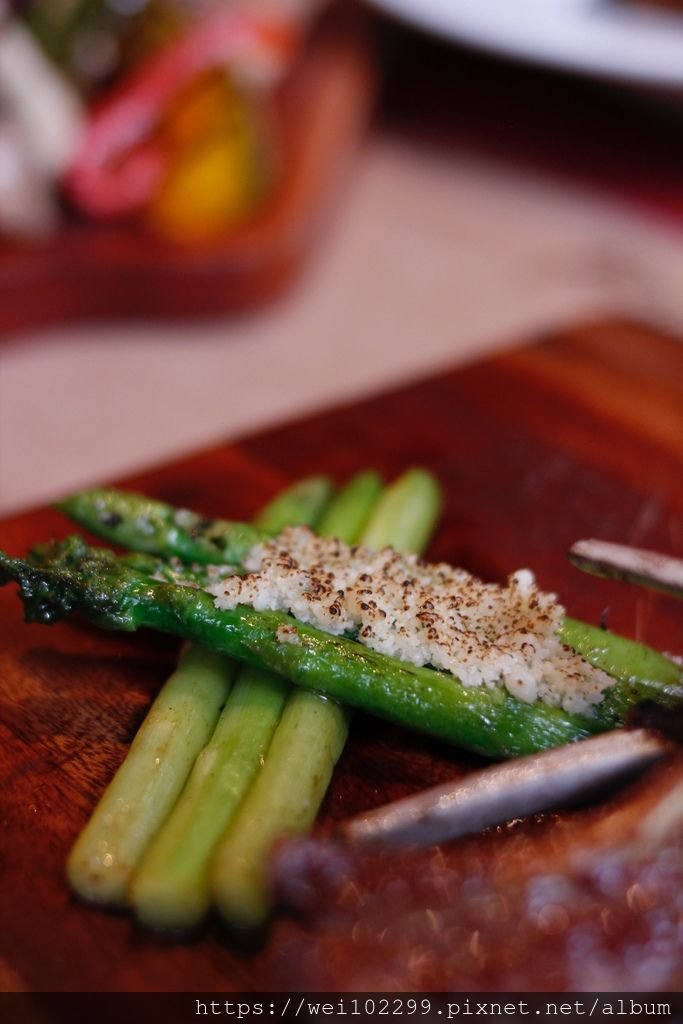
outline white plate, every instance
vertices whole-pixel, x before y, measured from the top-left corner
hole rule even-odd
[[[669,88],[683,86],[683,14],[641,6],[629,0],[372,0],[375,6],[402,19],[456,41],[485,50],[546,65],[637,84]]]

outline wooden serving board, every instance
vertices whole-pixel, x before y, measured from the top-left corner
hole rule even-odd
[[[282,290],[305,263],[343,186],[344,176],[373,110],[377,71],[367,20],[357,8],[335,5],[320,20],[293,69],[273,99],[272,140],[278,172],[269,196],[254,216],[225,236],[208,243],[185,247],[164,243],[136,225],[108,226],[67,219],[55,237],[40,245],[0,243],[0,335],[61,321],[99,318],[154,317],[194,318],[244,310],[266,302]]]
[[[543,588],[558,592],[573,614],[595,621],[607,613],[612,627],[668,650],[681,650],[680,607],[673,599],[579,574],[565,559],[571,542],[590,535],[683,554],[683,348],[678,342],[630,323],[608,322],[567,331],[493,359],[198,454],[123,482],[157,497],[211,514],[248,517],[285,482],[311,472],[328,471],[340,480],[362,467],[375,466],[389,478],[415,462],[432,468],[447,493],[444,519],[430,554],[463,565],[486,578],[500,579],[519,566],[533,567]],[[314,927],[283,918],[276,920],[262,949],[248,951],[225,935],[214,921],[189,943],[166,941],[138,930],[129,918],[82,906],[70,895],[63,876],[68,849],[125,752],[155,692],[173,664],[178,645],[160,636],[101,634],[72,621],[49,628],[24,625],[13,587],[0,590],[0,980],[4,989],[94,991],[285,990],[298,980],[290,971],[298,952],[315,946]],[[321,816],[321,827],[356,811],[467,770],[475,759],[359,715]],[[66,535],[70,527],[55,511],[40,509],[0,524],[0,545],[16,554],[45,537]],[[309,964],[308,985],[316,989],[316,974]]]

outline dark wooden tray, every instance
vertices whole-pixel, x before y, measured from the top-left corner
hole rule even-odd
[[[125,481],[163,499],[212,513],[246,518],[287,480],[322,469],[342,478],[361,467],[374,466],[389,476],[416,462],[432,467],[443,483],[447,499],[443,523],[431,552],[494,580],[523,565],[535,568],[542,587],[558,592],[572,613],[596,622],[608,607],[611,626],[667,650],[680,649],[680,607],[672,599],[581,575],[566,562],[566,550],[576,538],[592,535],[683,553],[683,349],[678,343],[639,326],[616,322],[582,327],[488,361],[208,451]],[[226,938],[213,922],[193,943],[170,944],[139,931],[128,918],[80,906],[70,895],[63,877],[68,848],[123,755],[155,692],[173,662],[177,644],[156,636],[100,634],[70,622],[49,628],[22,625],[20,605],[10,587],[0,591],[0,865],[0,977],[5,987],[33,990],[264,990],[297,987],[297,951],[310,988],[323,987],[304,951],[315,948],[315,930],[291,920],[277,920],[262,950],[248,952]],[[321,816],[322,825],[426,784],[467,770],[473,761],[445,747],[359,716]],[[45,536],[66,534],[70,528],[55,511],[40,509],[1,523],[0,544],[16,554]]]
[[[358,10],[337,6],[322,19],[289,77],[275,97],[273,127],[281,174],[268,201],[254,218],[215,244],[173,248],[132,227],[107,227],[72,223],[45,245],[0,245],[0,334],[66,320],[113,317],[191,317],[241,311],[272,299],[294,276],[309,255],[331,206],[338,199],[345,173],[372,111],[376,80],[375,61],[366,20]]]

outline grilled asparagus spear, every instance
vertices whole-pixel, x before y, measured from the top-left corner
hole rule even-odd
[[[186,509],[176,509],[163,503],[135,493],[108,489],[94,489],[78,493],[57,504],[58,508],[76,522],[102,538],[135,551],[177,558],[187,563],[240,565],[251,548],[268,537],[268,532],[250,525],[205,517]]]
[[[78,538],[36,549],[29,560],[0,554],[0,582],[18,581],[28,621],[51,623],[77,610],[101,628],[129,630],[148,627],[181,637],[253,665],[275,671],[299,685],[490,757],[516,756],[575,740],[622,723],[625,708],[647,699],[679,707],[683,694],[680,666],[663,657],[657,679],[639,677],[637,658],[631,666],[629,654],[639,652],[641,646],[604,631],[601,648],[593,650],[595,661],[608,672],[612,664],[618,670],[615,649],[623,653],[622,663],[628,667],[590,717],[572,715],[541,703],[523,704],[500,689],[466,688],[446,673],[416,667],[370,650],[349,639],[326,634],[283,613],[258,611],[241,605],[231,610],[218,610],[211,596],[203,590],[156,581],[121,563],[113,554],[89,547]],[[297,642],[280,642],[282,626],[295,629]]]

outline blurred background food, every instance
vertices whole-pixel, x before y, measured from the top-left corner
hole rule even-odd
[[[654,32],[667,54],[683,52],[683,15],[626,0],[524,0],[513,19],[502,0],[375,0],[371,3],[296,0],[0,0],[0,508],[8,510],[190,449],[453,365],[551,329],[607,315],[641,319],[675,334],[683,331],[683,202],[682,63],[672,69],[651,46]],[[591,47],[576,44],[599,17],[601,28]],[[575,63],[557,60],[572,45]]]
[[[4,5],[0,52],[0,95],[3,100],[5,161],[14,163],[15,193],[3,188],[2,234],[36,235],[53,231],[60,223],[60,214],[94,220],[132,218],[163,238],[179,242],[195,242],[219,236],[253,213],[275,177],[276,145],[267,112],[273,89],[291,64],[303,22],[302,11],[257,9],[235,4],[145,0],[29,0],[13,11]]]

